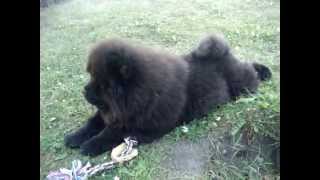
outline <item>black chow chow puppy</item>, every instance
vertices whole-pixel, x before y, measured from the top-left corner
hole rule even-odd
[[[136,138],[139,143],[149,143],[169,132],[176,127],[195,118],[203,117],[212,109],[237,97],[242,93],[255,92],[261,80],[265,80],[271,78],[271,71],[263,65],[256,63],[251,64],[240,62],[230,53],[227,43],[217,36],[212,35],[205,38],[200,43],[198,47],[189,54],[179,57],[162,51],[131,44],[125,41],[117,39],[106,40],[97,44],[90,53],[87,67],[91,80],[85,88],[85,97],[88,102],[96,106],[98,110],[94,116],[90,118],[84,126],[77,131],[65,137],[65,142],[68,147],[79,147],[82,154],[94,156],[111,149],[123,141],[125,137],[130,136]]]

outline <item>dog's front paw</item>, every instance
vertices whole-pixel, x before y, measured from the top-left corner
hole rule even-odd
[[[80,153],[84,155],[91,156],[96,156],[101,154],[112,149],[113,147],[112,145],[107,142],[105,142],[97,138],[93,138],[83,143],[80,147]]]
[[[64,142],[67,147],[74,148],[78,148],[82,145],[81,144],[87,139],[85,138],[78,133],[72,133],[70,134],[65,136],[64,141]]]

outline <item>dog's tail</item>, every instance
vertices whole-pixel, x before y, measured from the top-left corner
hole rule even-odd
[[[258,63],[254,63],[252,64],[254,68],[258,74],[258,76],[261,81],[265,81],[271,79],[272,75],[271,70],[266,66]]]
[[[213,34],[211,35],[205,36],[200,42],[198,46],[193,50],[192,55],[197,58],[200,59],[204,59],[215,60],[220,58],[228,54],[230,50],[228,43],[221,35],[217,35]]]

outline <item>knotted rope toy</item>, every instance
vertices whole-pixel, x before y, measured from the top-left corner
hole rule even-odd
[[[86,180],[90,177],[104,170],[108,170],[114,168],[116,164],[121,164],[132,159],[138,155],[138,151],[135,147],[138,143],[136,140],[131,138],[132,137],[128,137],[124,139],[124,143],[122,143],[113,149],[111,153],[111,161],[93,166],[93,168],[89,161],[85,166],[82,166],[82,164],[80,160],[74,160],[72,163],[72,167],[70,170],[65,168],[62,168],[58,171],[56,171],[50,172],[48,176],[47,175],[47,180]]]

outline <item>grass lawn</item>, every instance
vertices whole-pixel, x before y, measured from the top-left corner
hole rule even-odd
[[[280,74],[280,20],[279,0],[179,0],[175,1],[167,0],[68,0],[41,10],[40,31],[40,108],[41,125],[40,148],[41,165],[40,170],[40,179],[44,179],[50,170],[55,170],[62,167],[70,168],[71,161],[75,159],[97,163],[109,160],[109,152],[95,158],[89,158],[80,155],[78,150],[71,150],[66,148],[63,143],[64,135],[80,127],[95,109],[86,102],[81,92],[89,77],[85,71],[86,59],[90,46],[98,40],[108,37],[122,37],[139,41],[147,45],[158,46],[165,48],[173,53],[180,54],[187,52],[195,45],[203,34],[213,32],[223,33],[228,40],[236,56],[245,61],[257,61],[271,67],[273,74],[272,80],[262,84],[258,93],[249,97],[244,97],[237,101],[228,104],[213,112],[200,121],[195,121],[187,125],[189,131],[185,133],[179,128],[154,143],[139,147],[139,156],[130,162],[102,175],[91,178],[94,179],[111,179],[116,175],[123,179],[256,179],[270,179],[280,176],[279,172],[274,168],[268,155],[268,147],[265,139],[270,138],[275,145],[280,145]]]

